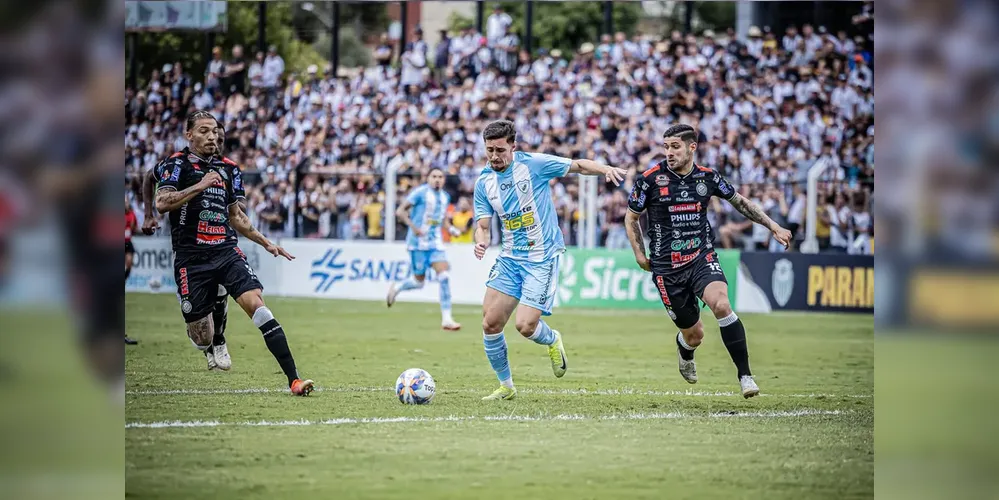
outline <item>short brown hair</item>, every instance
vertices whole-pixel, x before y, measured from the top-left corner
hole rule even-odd
[[[486,126],[482,133],[482,137],[486,141],[505,138],[509,144],[514,144],[516,140],[516,132],[514,123],[508,120],[497,120]]]

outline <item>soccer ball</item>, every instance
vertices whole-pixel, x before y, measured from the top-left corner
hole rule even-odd
[[[415,404],[417,405],[430,403],[434,396],[435,392],[435,382],[429,373],[424,370],[417,368],[412,368],[403,372],[398,378],[396,382],[396,389],[397,395],[400,401],[405,404]]]
[[[148,281],[148,285],[149,287],[152,291],[158,291],[162,285],[161,281],[159,277],[153,277]]]

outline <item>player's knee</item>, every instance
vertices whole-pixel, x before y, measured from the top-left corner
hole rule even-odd
[[[246,292],[239,296],[236,300],[246,314],[252,318],[254,313],[259,309],[265,305],[262,295],[262,290],[257,289]]]
[[[516,318],[516,327],[518,331],[521,335],[525,337],[529,337],[533,335],[538,326],[539,318]]]
[[[685,342],[692,347],[696,347],[700,345],[704,336],[703,323],[699,321],[696,324],[689,328],[683,329],[681,331]]]
[[[502,332],[504,325],[497,320],[487,316],[483,317],[482,326],[484,333],[489,334],[494,334]]]
[[[441,282],[448,281],[449,279],[449,271],[445,270],[446,271],[439,272],[437,275],[438,281]]]
[[[711,306],[712,311],[716,318],[724,318],[728,316],[733,312],[729,301],[727,297],[723,297],[714,302]]]
[[[213,337],[213,332],[211,326],[211,316],[206,316],[187,324],[188,336],[198,349],[204,350],[211,345]]]

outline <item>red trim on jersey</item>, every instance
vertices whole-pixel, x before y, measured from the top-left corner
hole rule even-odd
[[[706,172],[712,172],[712,169],[706,167],[700,166],[695,164],[695,166],[698,170]]]
[[[181,150],[181,152],[177,152],[170,156],[170,158],[175,158],[183,155],[184,154]]]
[[[661,165],[657,164],[656,165],[646,170],[642,175],[644,177],[648,177],[656,172],[660,170],[660,166]]]
[[[223,157],[222,160],[225,163],[235,166],[237,166],[237,163],[227,157]]]

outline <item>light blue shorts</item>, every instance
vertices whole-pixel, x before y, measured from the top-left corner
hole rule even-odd
[[[434,250],[410,250],[411,262],[411,270],[413,276],[425,276],[428,268],[434,263],[441,262],[447,262],[447,258],[444,250],[438,249]]]
[[[519,299],[520,303],[540,310],[545,317],[551,315],[557,291],[561,253],[553,258],[540,262],[531,262],[512,259],[505,257],[498,257],[487,279],[486,286],[502,293]]]

